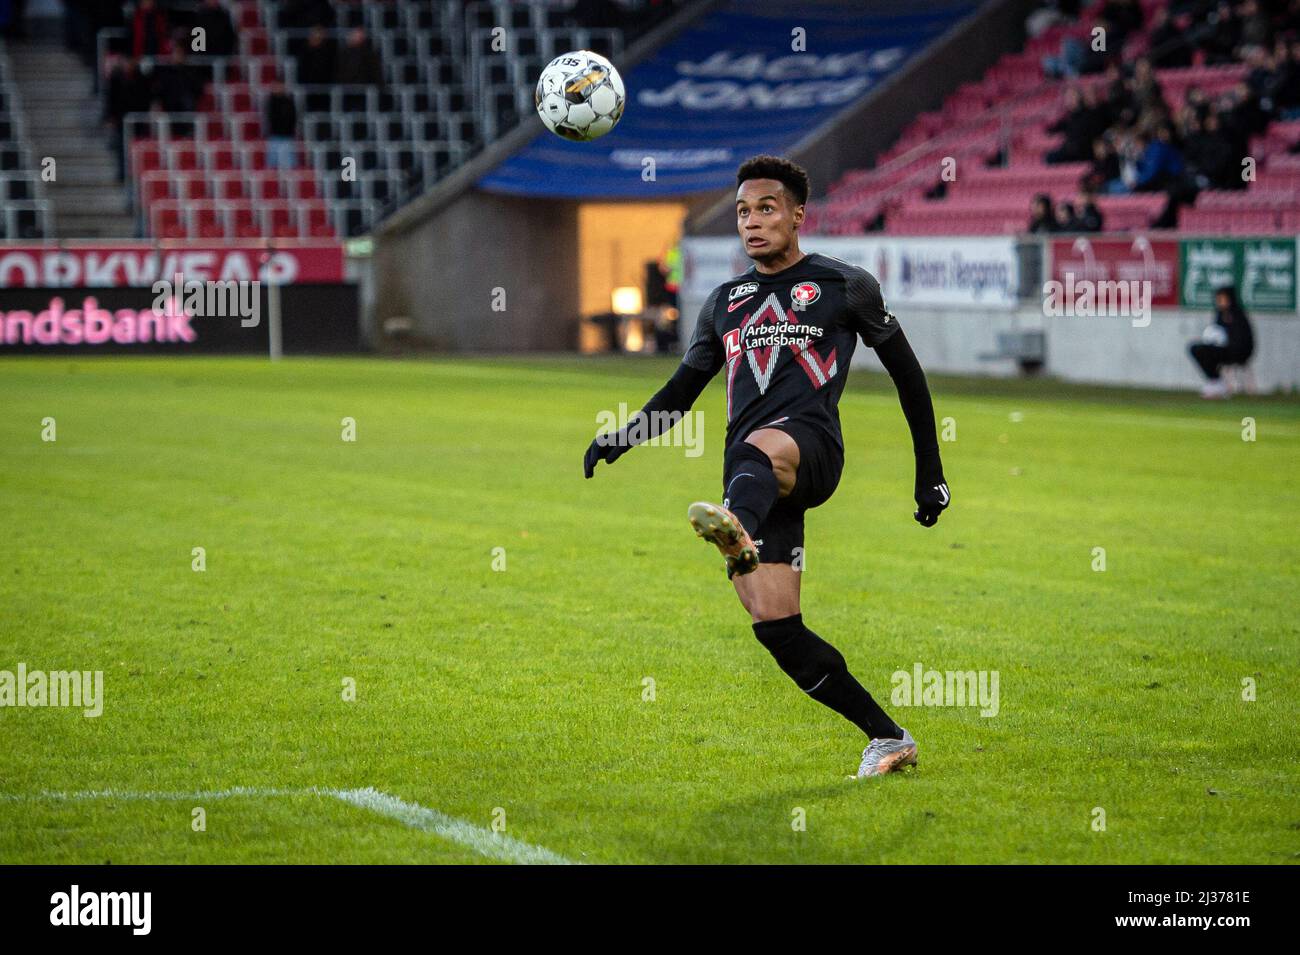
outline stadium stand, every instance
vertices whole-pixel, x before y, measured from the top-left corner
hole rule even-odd
[[[677,3],[651,1],[623,17],[592,18],[582,4],[488,0],[464,4],[409,0],[358,3],[330,0],[203,0],[203,6],[174,4],[156,12],[166,20],[160,27],[128,4],[123,24],[99,28],[95,40],[98,76],[108,102],[106,113],[119,112],[124,126],[124,169],[140,234],[163,238],[356,236],[370,231],[381,219],[441,179],[532,113],[532,87],[542,66],[561,51],[584,47],[616,57],[624,50],[624,31],[639,30],[673,12]],[[229,51],[176,54],[176,38],[189,32],[208,6],[228,10],[233,28]],[[121,109],[131,98],[135,70],[153,78],[154,92],[143,108]],[[177,94],[158,113],[159,90],[185,89],[198,76],[200,81],[192,102]]]
[[[1107,232],[1172,226],[1203,232],[1268,234],[1296,229],[1300,215],[1300,103],[1295,98],[1300,75],[1300,45],[1284,33],[1297,30],[1295,5],[1271,21],[1252,0],[1228,7],[1234,22],[1220,21],[1220,7],[1181,3],[1172,6],[1162,0],[1108,0],[1091,4],[1075,22],[1057,22],[1029,40],[1022,52],[1005,55],[980,81],[961,85],[938,110],[920,114],[873,168],[847,171],[808,211],[808,230],[844,236],[879,230],[898,235],[1003,234],[1027,231],[1031,199],[1044,194],[1055,205],[1076,199],[1094,202]],[[1114,24],[1131,16],[1133,25],[1121,42],[1121,61],[1132,66],[1127,77],[1115,65],[1105,71],[1065,77],[1043,74],[1060,70],[1058,51],[1086,48],[1094,25]],[[1157,126],[1143,126],[1149,112],[1169,129],[1169,145],[1180,168],[1187,150],[1188,168],[1142,191],[1119,175],[1125,167],[1141,169],[1143,145],[1159,137]],[[1217,139],[1232,145],[1209,176],[1194,165],[1192,148]],[[1088,114],[1126,99],[1137,101],[1137,114],[1086,129]],[[1147,70],[1142,58],[1182,61],[1170,52],[1186,54],[1189,65]],[[1089,156],[1096,137],[1105,140],[1112,155]],[[1253,159],[1253,180],[1241,180],[1242,158]],[[1273,48],[1246,42],[1263,36],[1279,38]],[[1077,120],[1082,126],[1080,142],[1069,143]],[[1086,150],[1073,163],[1070,145]],[[1271,109],[1252,115],[1260,103]],[[1113,176],[1101,175],[1108,162]]]
[[[21,94],[12,79],[13,72],[6,47],[0,40],[0,239],[40,239],[50,234],[50,207],[26,131]]]

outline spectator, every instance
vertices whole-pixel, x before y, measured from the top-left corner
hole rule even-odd
[[[1160,69],[1190,67],[1193,62],[1193,51],[1184,31],[1177,26],[1165,7],[1159,7],[1155,12],[1149,37],[1149,49],[1148,56],[1153,66]]]
[[[1025,22],[1025,29],[1028,36],[1033,39],[1054,26],[1073,22],[1079,15],[1079,0],[1048,0],[1030,13]]]
[[[289,0],[281,9],[279,15],[279,23],[282,28],[301,29],[316,27],[333,27],[336,23],[336,15],[332,4],[327,0]]]
[[[1125,76],[1117,64],[1113,63],[1107,67],[1105,82],[1105,104],[1111,128],[1121,132],[1130,132],[1136,128],[1140,112],[1140,106],[1134,94],[1134,77]]]
[[[1199,47],[1204,54],[1206,65],[1221,65],[1234,62],[1234,52],[1239,44],[1242,26],[1230,3],[1222,0],[1196,32]]]
[[[155,0],[140,0],[131,21],[132,55],[137,58],[162,56],[166,54],[171,46],[169,38],[166,14],[156,6]]]
[[[1130,88],[1133,102],[1137,111],[1141,115],[1153,112],[1167,118],[1168,109],[1164,96],[1149,59],[1143,56],[1136,61]]]
[[[154,68],[152,80],[154,98],[165,111],[171,113],[186,113],[196,111],[204,89],[205,83],[202,73],[187,61],[186,45],[178,43],[173,45],[169,61]]]
[[[1138,177],[1138,164],[1148,145],[1149,137],[1143,134],[1123,135],[1116,149],[1120,176],[1107,182],[1104,190],[1106,194],[1117,195],[1132,193]]]
[[[295,101],[282,84],[277,82],[271,88],[266,100],[267,166],[271,169],[289,169],[298,167],[297,144],[297,111]]]
[[[1072,86],[1066,93],[1068,112],[1059,120],[1047,128],[1049,132],[1064,133],[1064,140],[1061,146],[1045,155],[1045,160],[1050,164],[1080,161],[1088,159],[1091,144],[1107,127],[1107,118],[1104,108],[1096,105],[1091,91],[1083,91]]]
[[[139,61],[133,57],[119,59],[110,70],[105,97],[103,120],[107,123],[120,125],[127,113],[148,111],[153,100],[150,82],[141,72]]]
[[[378,54],[371,45],[364,29],[355,27],[348,33],[346,45],[338,54],[335,81],[341,85],[377,85],[383,82],[382,65]]]
[[[1052,204],[1050,196],[1040,193],[1031,201],[1031,215],[1027,231],[1031,233],[1048,233],[1056,231],[1056,222],[1052,209]]]
[[[111,69],[106,88],[103,118],[117,161],[118,180],[125,180],[125,142],[124,119],[128,113],[149,111],[152,101],[152,91],[148,79],[141,73],[138,60],[132,57],[117,62]]]
[[[1184,109],[1192,111],[1203,124],[1206,117],[1211,111],[1211,104],[1203,91],[1198,86],[1188,86],[1184,96]]]
[[[1228,117],[1221,115],[1229,135],[1236,138],[1242,156],[1248,154],[1250,138],[1263,132],[1269,123],[1269,117],[1258,99],[1252,95],[1247,83],[1241,82],[1234,87],[1228,100],[1231,104]]]
[[[1104,190],[1109,182],[1120,178],[1121,172],[1119,159],[1109,140],[1103,136],[1094,140],[1092,165],[1084,175],[1080,187],[1086,192],[1092,193]]]
[[[1251,94],[1258,102],[1261,109],[1271,120],[1278,111],[1278,100],[1289,79],[1289,58],[1276,59],[1273,53],[1263,47],[1250,47],[1246,52],[1246,62],[1251,68],[1246,82]]]
[[[1063,201],[1057,205],[1055,212],[1055,227],[1053,231],[1064,233],[1069,233],[1082,231],[1080,224],[1076,216],[1074,205],[1068,201]]]
[[[1225,286],[1215,291],[1215,321],[1203,333],[1200,341],[1189,345],[1189,353],[1208,379],[1201,393],[1203,398],[1228,398],[1230,393],[1220,378],[1222,367],[1230,365],[1244,365],[1251,359],[1254,349],[1253,334],[1249,320],[1238,302],[1235,287]]]
[[[1143,12],[1137,0],[1106,0],[1098,16],[1109,24],[1107,35],[1107,48],[1117,55],[1121,53],[1128,36],[1143,26]]]
[[[1074,78],[1103,71],[1107,64],[1106,50],[1095,50],[1091,40],[1086,41],[1073,37],[1066,37],[1061,40],[1059,56],[1045,56],[1042,61],[1042,68],[1045,76],[1049,78],[1069,77]],[[1104,31],[1110,26],[1103,20],[1098,20],[1096,25]],[[1108,38],[1107,50],[1111,49]]]
[[[1287,49],[1285,41],[1278,42],[1281,52],[1276,55],[1283,77],[1278,86],[1276,102],[1279,118],[1284,121],[1300,119],[1300,38],[1296,38]]]
[[[1192,178],[1197,190],[1233,188],[1231,181],[1236,171],[1235,157],[1230,144],[1221,133],[1217,114],[1209,113],[1202,124],[1194,115],[1189,118],[1184,131],[1184,153],[1188,173]]]
[[[1156,136],[1146,141],[1137,165],[1136,180],[1132,185],[1132,191],[1147,192],[1164,190],[1182,174],[1184,165],[1182,155],[1172,142],[1172,134],[1169,126],[1164,125],[1159,128]]]
[[[1248,47],[1253,46],[1268,47],[1272,42],[1272,26],[1267,15],[1263,13],[1257,0],[1245,0],[1238,9],[1240,20],[1239,45]]]
[[[310,29],[306,46],[298,57],[297,78],[300,83],[318,85],[333,84],[336,73],[337,44],[323,26],[315,26]]]
[[[204,54],[216,56],[231,56],[237,51],[238,38],[232,18],[219,0],[204,0],[203,4],[196,12],[194,18],[194,27],[204,29],[205,45]]]
[[[1104,218],[1095,201],[1095,196],[1091,190],[1084,190],[1078,198],[1075,220],[1075,231],[1088,232],[1099,232],[1103,230]]]
[[[100,0],[64,0],[63,32],[66,46],[78,53],[86,63],[95,64],[98,56],[97,35],[103,29],[127,30],[128,22],[121,3],[105,3]],[[129,52],[129,48],[125,47],[118,52]]]

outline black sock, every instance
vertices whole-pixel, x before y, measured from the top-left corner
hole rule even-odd
[[[746,442],[739,442],[726,452],[725,471],[726,475],[725,506],[732,511],[752,538],[757,536],[758,528],[779,496],[779,485],[774,473],[770,458],[759,448]]]
[[[839,651],[803,625],[801,613],[784,619],[757,622],[753,624],[755,635],[794,682],[812,698],[839,713],[863,730],[869,737],[901,739],[903,732],[852,675]]]

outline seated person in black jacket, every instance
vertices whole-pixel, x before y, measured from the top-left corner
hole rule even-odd
[[[1204,398],[1226,398],[1230,393],[1220,378],[1221,368],[1228,365],[1244,365],[1249,361],[1254,351],[1253,333],[1248,319],[1237,299],[1235,287],[1225,286],[1215,291],[1216,321],[1205,329],[1201,340],[1190,345],[1189,352],[1208,379],[1201,393]]]

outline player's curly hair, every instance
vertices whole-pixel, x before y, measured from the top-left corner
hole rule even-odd
[[[811,186],[807,171],[797,164],[785,158],[769,155],[759,155],[749,159],[740,165],[737,174],[737,187],[750,179],[771,179],[781,182],[798,206],[806,203]]]

